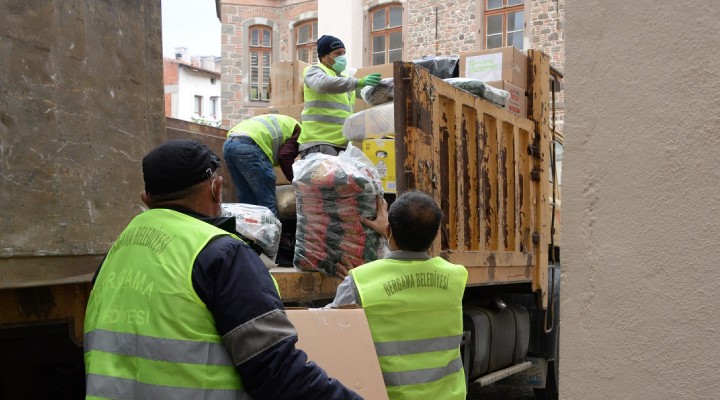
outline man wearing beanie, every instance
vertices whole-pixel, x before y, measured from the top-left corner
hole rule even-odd
[[[341,40],[333,36],[323,35],[317,40],[317,53],[320,64],[306,67],[303,73],[304,79],[304,93],[305,105],[302,114],[302,131],[298,140],[300,154],[303,158],[309,153],[320,153],[332,155],[337,155],[346,148],[348,140],[342,135],[342,127],[346,118],[353,113],[353,108],[358,91],[361,87],[377,85],[381,79],[380,74],[374,73],[358,79],[348,76],[345,71],[347,63],[345,46]]]
[[[216,171],[221,165],[220,159],[207,146],[191,140],[170,140],[148,153],[141,162],[145,186],[140,198],[150,208],[133,219],[112,246],[96,275],[85,315],[84,340],[87,397],[115,399],[207,399],[362,399],[357,394],[330,377],[301,350],[295,348],[298,334],[286,315],[273,279],[256,253],[234,234],[235,218],[220,218],[223,179]]]

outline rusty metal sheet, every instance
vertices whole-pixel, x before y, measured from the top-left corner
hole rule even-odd
[[[430,251],[472,269],[483,268],[494,273],[472,273],[470,284],[507,283],[532,280],[535,290],[545,287],[540,270],[546,270],[547,241],[533,239],[545,228],[545,181],[533,180],[533,172],[541,168],[547,160],[534,157],[528,150],[536,141],[538,125],[532,120],[520,117],[487,101],[432,77],[426,70],[410,63],[396,62],[395,67],[397,176],[404,176],[403,184],[398,186],[398,193],[415,189],[431,193],[444,211],[441,233]]]

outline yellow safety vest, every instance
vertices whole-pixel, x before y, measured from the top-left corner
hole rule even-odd
[[[85,317],[84,335],[87,399],[118,398],[150,399],[201,398],[236,400],[246,397],[240,377],[216,329],[213,317],[193,289],[191,276],[194,260],[207,243],[214,238],[228,233],[193,217],[169,209],[151,209],[135,217],[110,249],[91,293]]]
[[[460,355],[460,346],[463,332],[462,311],[462,299],[467,279],[467,271],[463,266],[452,264],[441,258],[437,257],[429,260],[406,260],[386,259],[374,261],[351,270],[370,328],[389,397],[393,400],[407,399],[464,400],[466,396],[465,376]]]
[[[297,143],[302,144],[312,142],[324,142],[341,147],[347,146],[348,141],[342,133],[343,125],[348,116],[352,114],[355,101],[355,92],[332,94],[321,94],[305,85],[304,90],[304,108],[301,115],[302,123],[302,131]],[[303,72],[303,79],[307,74],[310,67],[320,67],[328,76],[335,76],[335,72],[321,64],[314,66],[307,66]],[[342,76],[347,76],[343,71]]]
[[[227,136],[229,137],[238,134],[245,134],[253,139],[268,157],[275,167],[279,162],[278,157],[279,149],[292,135],[296,126],[301,125],[298,121],[289,116],[278,114],[263,114],[243,121],[229,130]]]

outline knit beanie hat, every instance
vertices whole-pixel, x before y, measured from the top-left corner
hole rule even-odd
[[[345,48],[343,42],[339,39],[333,36],[327,35],[322,35],[317,41],[317,54],[319,59],[324,56],[339,48]]]

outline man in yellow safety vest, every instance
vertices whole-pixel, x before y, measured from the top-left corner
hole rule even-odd
[[[376,86],[381,80],[381,75],[377,72],[358,79],[348,76],[345,71],[347,66],[346,50],[342,41],[334,36],[324,35],[317,40],[317,53],[320,64],[306,67],[303,72],[304,86],[304,109],[301,116],[303,128],[298,141],[300,154],[302,158],[311,153],[320,153],[332,155],[337,155],[346,148],[348,141],[343,135],[342,128],[347,117],[353,113],[353,106],[355,102],[356,90],[366,86]]]
[[[464,400],[466,396],[465,376],[460,355],[460,346],[463,332],[462,311],[462,300],[468,274],[465,267],[450,263],[439,257],[430,258],[427,253],[436,237],[442,217],[442,212],[432,197],[423,192],[406,192],[398,197],[388,211],[384,200],[378,199],[378,217],[372,221],[361,221],[388,239],[390,252],[384,259],[371,262],[350,270],[348,275],[338,288],[335,300],[328,307],[350,304],[361,304],[366,314],[390,400],[410,399]]]

